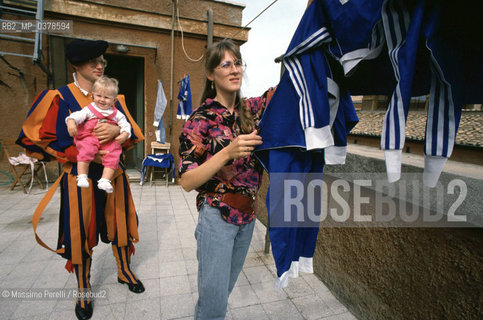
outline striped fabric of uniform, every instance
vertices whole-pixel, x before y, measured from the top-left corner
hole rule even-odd
[[[345,76],[350,76],[361,61],[377,57],[381,52],[385,43],[384,33],[381,19],[381,7],[384,0],[362,0],[340,1],[322,0],[321,4],[331,31],[332,42],[328,44],[327,51],[338,60],[343,69]]]
[[[255,154],[268,172],[294,172],[305,174],[313,172],[322,173],[324,164],[344,163],[345,157],[347,133],[358,121],[351,99],[346,89],[340,87],[333,79],[333,75],[327,57],[321,47],[330,43],[331,38],[325,25],[325,20],[321,1],[314,1],[306,11],[283,60],[286,70],[261,120],[260,125],[263,144],[258,147]],[[279,288],[287,286],[289,277],[297,277],[299,272],[312,272],[312,259],[319,227],[300,227],[296,225],[289,227],[274,226],[269,228],[272,250],[276,265],[278,278],[275,285]],[[269,221],[278,220],[272,215],[284,215],[279,209],[284,200],[279,197],[270,197],[270,189],[267,198],[267,208],[269,208]]]
[[[400,176],[401,158],[401,150],[404,144],[405,136],[405,121],[407,117],[409,104],[411,96],[411,86],[406,85],[406,79],[412,79],[414,70],[415,56],[406,56],[410,51],[412,54],[417,46],[417,37],[413,34],[418,31],[414,25],[408,31],[410,22],[409,13],[405,10],[403,2],[398,3],[386,1],[383,6],[383,19],[389,56],[392,63],[397,84],[390,101],[383,124],[381,139],[381,148],[385,150],[387,173],[389,182],[393,182],[399,180]]]
[[[429,89],[429,99],[424,152],[425,156],[425,166],[423,174],[423,182],[431,188],[436,185],[447,159],[452,153],[461,114],[462,104],[482,100],[481,88],[466,95],[455,94],[453,90],[462,91],[459,87],[469,84],[462,75],[467,72],[467,79],[478,79],[477,70],[481,70],[482,62],[470,57],[475,63],[471,72],[464,68],[468,57],[466,52],[481,52],[481,45],[474,50],[465,47],[475,47],[469,41],[461,47],[455,46],[457,40],[447,31],[452,29],[450,21],[455,18],[450,16],[457,12],[468,14],[471,6],[465,4],[466,9],[461,9],[452,3],[423,0],[409,2],[398,0],[389,0],[384,3],[382,13],[387,45],[397,83],[385,117],[381,139],[381,146],[385,151],[388,178],[390,182],[397,181],[401,173],[401,154],[405,139],[405,127],[412,91],[417,89],[416,78],[425,79],[423,85]],[[426,73],[416,69],[417,59],[423,59],[429,67]],[[472,97],[480,95],[476,100]]]
[[[320,2],[316,1],[307,9],[283,59],[283,63],[289,74],[294,89],[299,97],[299,116],[301,125],[305,132],[305,145],[308,150],[323,148],[334,144],[330,131],[330,107],[328,104],[327,90],[320,90],[327,87],[326,75],[322,73],[316,73],[309,67],[315,65],[315,66],[326,65],[325,58],[318,49],[324,43],[330,42],[331,38],[327,29],[324,24]],[[329,70],[329,68],[322,68],[318,70]],[[319,104],[325,104],[322,108]],[[310,52],[312,54],[303,54]]]

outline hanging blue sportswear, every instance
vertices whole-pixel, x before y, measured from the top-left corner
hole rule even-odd
[[[435,186],[447,158],[451,156],[463,104],[483,102],[483,81],[482,42],[478,40],[483,20],[479,18],[472,1],[463,5],[451,1],[419,0],[408,1],[398,0],[314,0],[304,14],[283,59],[283,64],[286,69],[260,123],[263,144],[254,153],[268,172],[321,172],[324,164],[344,163],[346,136],[357,120],[349,93],[360,95],[380,94],[391,96],[382,131],[381,146],[385,153],[388,178],[392,182],[399,179],[401,170],[401,154],[405,138],[405,125],[411,97],[429,94],[428,114],[426,126],[424,183],[429,186]],[[293,226],[285,228],[269,228],[277,270],[279,287],[286,285],[287,276],[296,276],[297,271],[310,271],[316,233]],[[278,207],[276,203],[268,203],[269,215],[283,214],[272,209]],[[318,156],[321,163],[314,162]]]
[[[192,112],[192,99],[190,85],[190,76],[188,75],[181,80],[179,93],[177,97],[179,101],[178,103],[177,116],[178,119],[182,119],[187,120]]]

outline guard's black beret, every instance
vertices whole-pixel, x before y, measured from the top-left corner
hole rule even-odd
[[[89,40],[75,39],[66,46],[65,56],[73,64],[79,64],[93,58],[95,58],[105,53],[108,46],[108,42],[101,40],[95,40],[97,41]]]

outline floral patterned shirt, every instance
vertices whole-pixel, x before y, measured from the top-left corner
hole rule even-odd
[[[215,100],[207,99],[192,114],[185,124],[181,133],[179,153],[180,157],[179,172],[180,176],[185,172],[196,168],[209,159],[242,133],[237,106],[232,115],[227,108]],[[196,189],[199,193],[197,197],[197,207],[199,211],[205,199],[210,206],[219,208],[222,216],[228,223],[239,225],[247,224],[253,220],[256,214],[247,214],[232,207],[207,193],[223,194],[227,192],[239,193],[247,196],[254,197],[261,183],[263,169],[257,160],[252,156],[235,159],[229,162],[215,175],[203,185]],[[255,125],[257,129],[261,116],[270,98],[275,90],[270,88],[263,96],[245,100],[247,108],[249,108],[254,116]]]

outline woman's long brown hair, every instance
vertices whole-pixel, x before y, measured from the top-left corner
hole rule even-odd
[[[231,52],[237,59],[241,59],[241,54],[237,45],[232,41],[228,39],[225,39],[213,44],[207,51],[205,61],[205,70],[209,72],[214,72],[215,68],[220,64],[225,55],[225,51]],[[247,108],[245,99],[241,99],[240,92],[237,92],[235,104],[239,106],[238,110],[241,126],[242,133],[251,133],[254,128],[254,123],[253,116],[249,108]],[[201,104],[208,98],[212,99],[216,97],[216,87],[212,81],[206,78],[205,86],[201,100]]]

